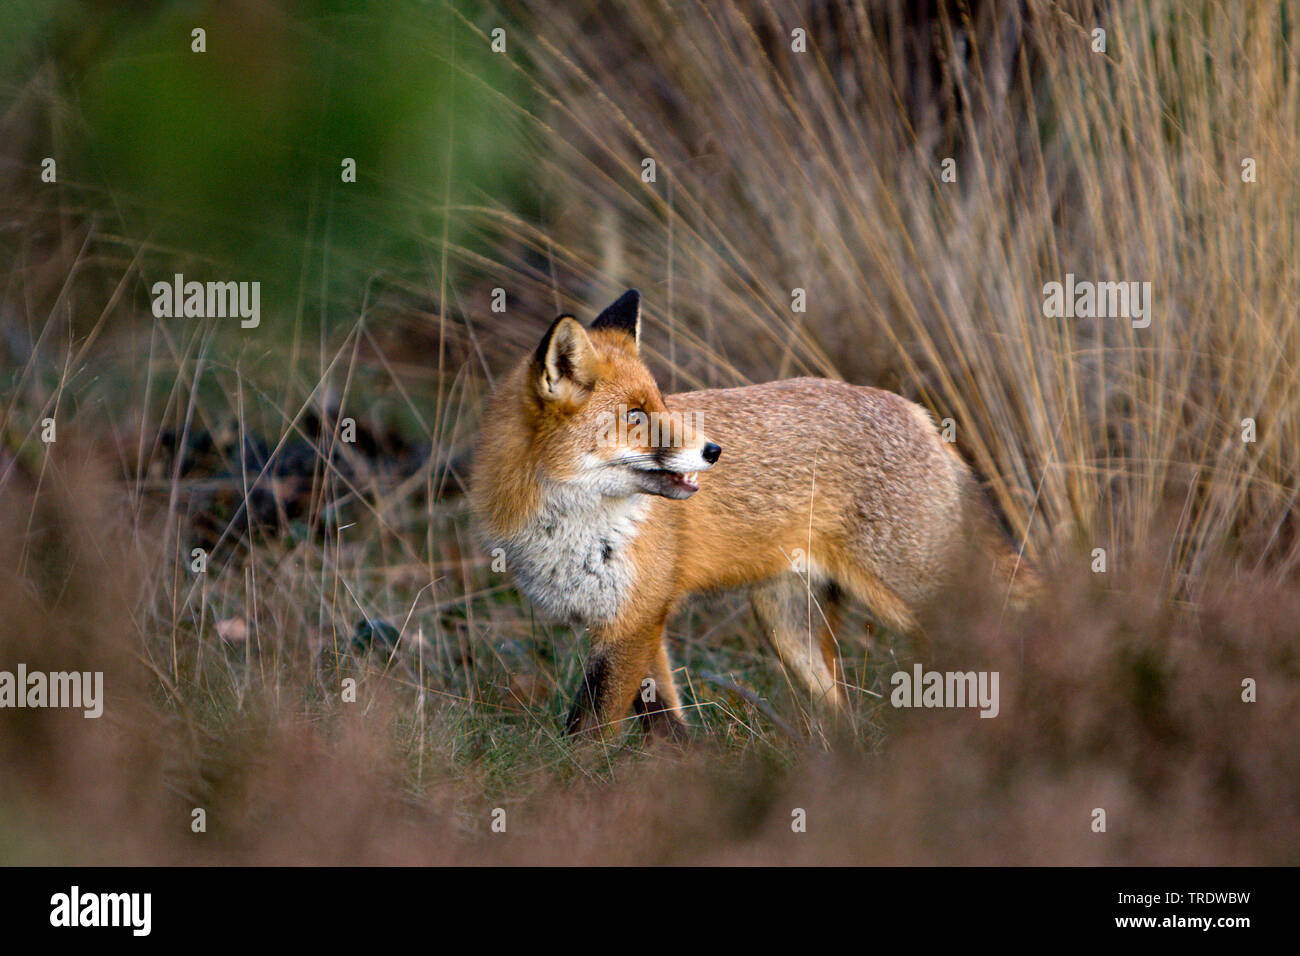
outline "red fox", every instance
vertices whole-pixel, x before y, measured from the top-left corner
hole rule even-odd
[[[665,624],[680,601],[692,592],[748,586],[755,610],[779,658],[832,711],[845,703],[833,637],[826,629],[815,644],[808,637],[808,587],[836,587],[865,603],[879,621],[905,633],[917,629],[917,608],[943,591],[975,544],[999,570],[1017,564],[1016,553],[996,527],[971,470],[941,437],[928,411],[894,393],[829,380],[805,378],[663,396],[640,356],[640,295],[630,289],[585,328],[570,314],[555,319],[537,348],[498,386],[486,409],[474,456],[469,499],[487,545],[502,550],[517,587],[546,615],[591,629],[592,654],[565,727],[571,733],[616,727],[634,708],[648,731],[681,738],[686,730],[665,644]],[[1030,572],[1020,569],[1022,590]]]

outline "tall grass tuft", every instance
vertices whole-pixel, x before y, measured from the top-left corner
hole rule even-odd
[[[807,373],[899,388],[954,424],[956,436],[1030,554],[1050,559],[1102,547],[1121,568],[1172,522],[1162,593],[1195,599],[1210,559],[1228,549],[1241,567],[1290,579],[1300,558],[1295,509],[1300,480],[1296,239],[1300,197],[1292,170],[1300,124],[1293,3],[1093,4],[939,4],[935,18],[916,16],[905,4],[725,3],[530,6],[540,28],[519,38],[544,105],[532,119],[551,149],[537,160],[557,215],[544,247],[589,306],[630,283],[645,287],[652,326],[645,339],[666,383],[681,389]],[[1149,328],[1118,318],[1046,318],[1044,286],[1069,274],[1092,281],[1150,282],[1152,303]],[[792,311],[794,289],[806,290],[806,312]],[[806,53],[791,50],[796,28],[807,33]],[[1254,443],[1241,440],[1247,417],[1258,425]],[[1252,159],[1257,181],[1243,182],[1244,161]],[[641,176],[647,158],[656,164],[654,183]]]

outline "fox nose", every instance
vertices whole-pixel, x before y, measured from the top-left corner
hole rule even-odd
[[[711,442],[706,443],[701,452],[703,459],[710,464],[715,463],[720,456],[722,450],[719,444]]]

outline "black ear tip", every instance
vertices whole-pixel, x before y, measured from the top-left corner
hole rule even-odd
[[[641,297],[639,290],[633,288],[627,290],[621,295],[604,311],[608,314],[628,314],[635,313],[639,308]]]
[[[629,289],[601,313],[592,324],[593,329],[618,329],[636,337],[640,310],[640,292],[635,289]]]

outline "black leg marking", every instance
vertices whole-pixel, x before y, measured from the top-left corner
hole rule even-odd
[[[667,709],[661,701],[646,702],[639,692],[634,700],[634,710],[639,719],[638,723],[643,732],[649,736],[669,739],[675,742],[684,743],[689,739],[688,729],[684,721],[675,713]]]
[[[585,673],[565,722],[565,734],[572,735],[577,733],[585,715],[597,713],[597,707],[607,675],[608,666],[604,656],[598,654],[591,659]]]

